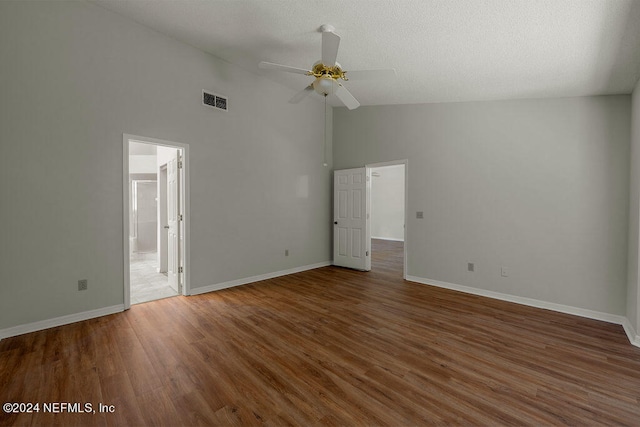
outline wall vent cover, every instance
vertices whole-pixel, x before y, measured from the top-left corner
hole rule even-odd
[[[203,105],[223,111],[228,111],[228,97],[214,93],[209,91],[203,90],[203,95],[202,102],[203,100]]]

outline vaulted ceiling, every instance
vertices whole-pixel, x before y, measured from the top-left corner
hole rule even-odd
[[[253,72],[263,75],[297,91],[310,84],[312,77],[257,69],[262,60],[308,69],[321,55],[321,35],[317,29],[323,24],[331,24],[342,38],[337,60],[345,70],[380,68],[396,68],[397,79],[376,81],[349,81],[344,84],[363,105],[445,102],[630,93],[640,76],[640,0],[255,0],[92,0],[92,2]]]

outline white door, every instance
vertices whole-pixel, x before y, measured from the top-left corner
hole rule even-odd
[[[176,150],[176,154],[167,162],[167,215],[168,229],[167,272],[169,284],[176,292],[181,293],[180,268],[180,244],[180,203],[179,205],[180,195],[179,150]]]
[[[366,168],[351,169],[334,171],[334,240],[333,265],[367,271],[371,270],[371,263],[369,243],[370,239],[369,207],[370,179]]]

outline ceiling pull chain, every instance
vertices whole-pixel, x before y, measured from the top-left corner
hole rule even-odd
[[[327,95],[325,92],[324,97],[324,149],[324,159],[323,166],[326,167],[328,166],[327,157]]]

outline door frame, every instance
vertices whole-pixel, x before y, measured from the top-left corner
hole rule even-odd
[[[167,272],[168,256],[167,257],[168,247],[168,236],[167,238],[168,231],[164,227],[167,215],[167,165],[166,164],[159,166],[158,173],[158,225],[158,246],[159,250],[158,257],[158,273],[163,273]]]
[[[182,278],[183,284],[182,295],[190,295],[190,200],[189,145],[182,143],[129,134],[123,134],[123,247],[124,275],[123,280],[124,310],[129,309],[131,305],[130,298],[130,253],[129,234],[130,230],[129,215],[130,188],[129,183],[129,141],[170,147],[182,150],[182,159],[181,200],[183,207],[183,215],[182,228],[183,240],[182,263],[183,269]]]
[[[403,246],[404,250],[403,259],[403,279],[406,279],[407,275],[408,255],[408,187],[408,159],[404,159],[402,160],[398,160],[367,164],[365,165],[367,176],[371,176],[371,169],[388,166],[400,165],[404,165],[404,190],[405,194],[404,201],[404,242]],[[368,232],[367,239],[368,237],[369,248],[371,248],[371,234]],[[368,212],[372,211],[370,206],[367,207]],[[371,198],[369,196],[369,204]]]

